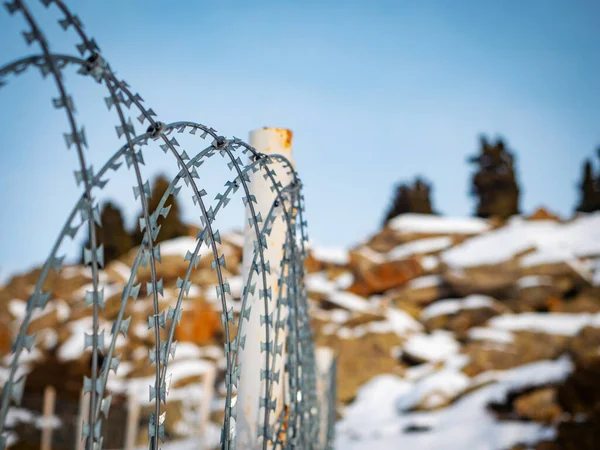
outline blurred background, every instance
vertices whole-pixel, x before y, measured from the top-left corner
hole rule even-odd
[[[600,201],[600,33],[600,3],[593,1],[467,1],[203,1],[170,3],[108,0],[101,2],[68,2],[113,68],[166,121],[193,120],[214,128],[223,136],[247,139],[250,131],[267,125],[292,129],[294,160],[304,185],[311,244],[307,282],[318,344],[333,348],[338,356],[338,419],[336,448],[501,449],[600,449]],[[73,174],[77,164],[75,151],[66,151],[62,134],[68,127],[63,112],[52,108],[55,85],[33,69],[0,85],[2,219],[0,228],[0,352],[6,362],[33,284],[79,193]],[[39,330],[42,348],[31,357],[27,391],[38,394],[12,423],[20,436],[34,431],[47,383],[53,384],[72,417],[65,441],[75,434],[81,377],[90,366],[78,346],[89,318],[80,306],[90,276],[79,264],[87,236],[82,229],[75,240],[61,248],[68,266],[51,279],[54,301],[32,326]],[[141,212],[132,191],[132,176],[124,170],[110,179],[100,200],[107,264],[104,282],[117,303],[141,235],[136,226]],[[180,363],[222,360],[220,324],[209,265],[199,269],[195,294],[177,340],[187,345]],[[64,74],[89,142],[89,161],[98,169],[122,144],[114,130],[115,120],[104,104],[104,89],[70,69]],[[178,197],[160,235],[166,257],[161,266],[167,284],[186,271],[181,259],[201,224],[190,196]],[[181,371],[168,428],[170,440],[192,439],[197,433],[197,405],[186,404],[189,393],[203,390],[205,365]],[[122,345],[129,365],[113,387],[128,405],[130,392],[148,393],[142,361],[151,343],[143,325]],[[24,19],[0,11],[0,64],[39,52],[23,40]],[[220,219],[232,277],[239,276],[243,205],[224,209]],[[59,10],[29,1],[55,53],[73,53],[77,40],[58,26]],[[158,199],[178,169],[158,148],[148,150],[143,169]],[[201,183],[214,198],[228,176],[216,163],[201,171]],[[218,434],[221,368],[214,381],[217,393],[206,433]],[[142,401],[139,422],[148,421]],[[21,440],[18,448],[38,448]],[[134,120],[137,133],[147,128]],[[145,442],[142,430],[135,444]]]

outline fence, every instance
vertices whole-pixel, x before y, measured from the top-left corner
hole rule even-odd
[[[154,307],[147,320],[154,337],[154,348],[148,359],[154,370],[154,381],[149,390],[153,410],[148,423],[149,448],[157,450],[164,439],[164,405],[168,399],[167,373],[175,352],[174,330],[181,319],[182,305],[191,288],[191,274],[198,265],[202,249],[208,250],[218,282],[217,290],[225,339],[225,380],[226,390],[221,442],[222,449],[236,449],[240,423],[245,413],[236,402],[239,381],[249,372],[259,379],[258,414],[249,419],[258,439],[251,447],[316,449],[322,447],[319,439],[322,413],[316,391],[315,355],[310,330],[303,264],[307,238],[302,184],[293,166],[284,155],[265,155],[241,140],[225,138],[209,127],[193,121],[162,122],[123,79],[118,79],[94,40],[87,35],[79,18],[71,13],[61,0],[41,0],[44,6],[56,8],[60,13],[59,25],[78,40],[78,55],[54,54],[26,0],[13,0],[4,4],[9,14],[22,17],[27,25],[23,35],[27,43],[39,52],[0,67],[0,86],[7,84],[10,77],[35,69],[55,83],[58,95],[52,101],[54,107],[65,114],[69,127],[63,135],[67,149],[74,150],[77,163],[75,178],[81,193],[42,268],[13,347],[13,357],[0,402],[0,449],[8,445],[7,413],[27,400],[23,393],[25,382],[19,361],[24,351],[32,351],[36,336],[27,332],[33,313],[44,309],[54,298],[43,286],[51,271],[59,271],[65,259],[58,252],[63,242],[87,231],[90,241],[83,253],[84,264],[91,269],[93,287],[85,294],[85,305],[92,310],[93,326],[82,338],[85,351],[91,353],[91,371],[83,380],[86,406],[80,428],[86,449],[107,448],[113,436],[106,431],[118,413],[109,405],[117,401],[106,388],[109,374],[118,370],[120,358],[117,354],[116,341],[119,334],[127,335],[131,317],[125,317],[127,304],[146,296]],[[99,331],[105,296],[98,279],[104,265],[103,247],[96,234],[96,227],[101,227],[97,197],[112,175],[124,166],[133,174],[133,193],[143,212],[139,225],[143,237],[127,283],[122,293],[119,311],[108,337]],[[195,245],[188,250],[185,260],[188,264],[186,275],[174,284],[178,294],[175,304],[161,311],[160,299],[163,295],[163,280],[156,275],[161,259],[158,221],[166,219],[170,211],[169,198],[185,193],[191,196],[202,223]],[[104,86],[107,96],[102,100],[115,116],[117,136],[125,142],[97,172],[88,163],[86,134],[75,113],[75,100],[68,92],[65,73],[73,68],[79,74]],[[240,197],[247,210],[251,252],[239,316],[235,316],[230,301],[231,290],[225,274],[226,262],[215,218],[230,201]],[[178,171],[154,211],[149,210],[150,188],[142,173],[145,158],[151,157],[148,147],[157,147],[170,156]],[[221,156],[231,174],[223,189],[211,201],[200,179],[201,165],[215,155]],[[280,261],[270,261],[267,242],[278,219],[284,224]],[[253,192],[253,179],[263,179],[274,196],[265,212],[257,210],[259,201]],[[248,367],[241,364],[246,347],[256,346],[260,358]],[[204,149],[193,153],[197,141],[184,151],[179,141],[186,135],[202,139]],[[149,266],[152,278],[143,286],[135,281],[138,270]],[[259,321],[260,335],[248,333],[252,317]],[[145,131],[137,134],[129,112],[137,116]],[[328,427],[326,449],[330,446],[332,421],[326,421]],[[69,409],[57,400],[58,409]],[[99,352],[105,356],[99,366]]]

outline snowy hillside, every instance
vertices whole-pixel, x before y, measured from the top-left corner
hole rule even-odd
[[[455,218],[406,214],[393,219],[386,227],[353,249],[310,248],[306,281],[317,345],[331,347],[338,356],[338,414],[336,449],[513,450],[593,449],[600,413],[600,214],[585,215],[568,222],[514,218],[504,225],[476,218]],[[223,395],[223,351],[219,304],[214,290],[217,282],[208,257],[200,259],[176,338],[179,343],[172,370],[166,429],[173,440],[185,439],[164,448],[175,450],[197,446],[197,407],[205,389],[204,376],[214,369],[217,398]],[[47,363],[62,367],[59,378],[42,377],[60,387],[59,396],[78,398],[82,376],[90,363],[83,351],[82,333],[90,328],[90,311],[80,306],[90,283],[89,272],[78,266],[70,266],[52,280],[53,301],[30,324],[38,334],[38,349],[26,357],[33,375],[28,389],[37,389],[35,374],[47,370]],[[153,306],[144,299],[128,305],[126,313],[132,315],[129,335],[117,338],[117,348],[123,356],[117,375],[108,380],[111,391],[136,395],[145,409],[152,372],[147,363],[148,350],[154,345],[146,323]],[[0,353],[5,368],[10,358],[9,349],[37,274],[31,273],[16,277],[0,290],[0,315],[11,325],[0,328]],[[176,299],[175,282],[188,269],[184,257],[195,240],[185,237],[162,243],[162,261],[157,270],[165,285],[160,308],[165,309]],[[104,328],[109,331],[133,260],[131,254],[109,263],[101,278],[106,304]],[[234,312],[239,315],[242,286],[240,267],[243,238],[235,232],[222,236]],[[222,417],[220,397],[213,402],[207,440],[215,446]],[[12,412],[14,422],[36,422],[36,415]],[[0,367],[0,383],[7,373]]]

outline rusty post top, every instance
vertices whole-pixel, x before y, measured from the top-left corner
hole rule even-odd
[[[274,146],[287,150],[291,149],[292,139],[293,135],[292,131],[286,128],[276,127],[266,127],[266,126],[258,130],[254,130],[252,133],[260,132],[265,131],[277,137],[277,144]]]

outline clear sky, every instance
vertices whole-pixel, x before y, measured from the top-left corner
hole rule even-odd
[[[193,120],[212,126],[224,135],[247,138],[249,130],[268,125],[293,129],[295,159],[305,185],[310,235],[316,243],[335,246],[356,244],[378,228],[396,182],[421,174],[433,182],[434,208],[446,215],[471,215],[475,201],[468,195],[471,170],[465,159],[477,151],[479,133],[503,136],[517,157],[523,211],[530,212],[540,204],[569,216],[577,200],[577,183],[584,158],[594,155],[600,139],[600,1],[509,0],[329,1],[283,0],[261,1],[206,0],[167,2],[133,0],[73,1],[66,2],[83,21],[120,77],[124,77],[164,121]],[[75,153],[66,151],[61,134],[67,130],[65,116],[50,107],[57,90],[49,78],[43,81],[37,71],[15,78],[0,90],[0,193],[2,201],[0,228],[0,279],[43,261],[77,195],[72,172],[76,167]],[[90,142],[90,158],[98,167],[119,145],[114,132],[114,118],[103,112],[104,90],[70,70],[65,76]],[[26,28],[22,17],[10,17],[3,7],[0,13],[0,64],[40,51],[34,46],[27,48],[20,33]],[[55,51],[74,53],[75,36],[62,31],[55,21],[59,16],[55,7],[45,10],[37,1],[29,0]],[[127,209],[130,222],[137,210],[128,179],[109,183],[106,194]],[[175,171],[158,157],[147,159],[147,174]],[[182,198],[188,221],[196,220],[191,201]],[[230,227],[243,223],[239,217],[231,215]]]

